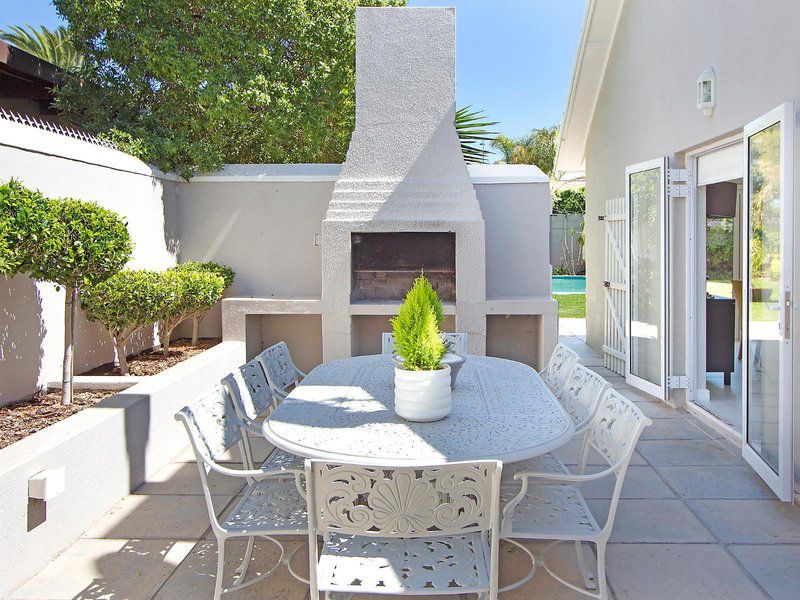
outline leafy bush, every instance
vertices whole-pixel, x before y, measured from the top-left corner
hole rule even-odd
[[[561,189],[555,192],[553,197],[552,214],[585,214],[585,186],[576,189],[570,188]]]
[[[148,270],[123,270],[108,279],[96,285],[85,288],[81,298],[81,305],[88,319],[102,323],[110,335],[115,346],[121,374],[126,376],[129,372],[125,345],[129,337],[141,329],[158,321],[166,296],[162,273]]]
[[[734,239],[733,218],[708,218],[706,222],[707,238],[707,275],[710,280],[731,280],[733,276],[733,261]]]
[[[208,272],[213,273],[222,277],[224,284],[223,291],[229,287],[233,282],[235,275],[235,271],[229,267],[212,261],[203,262],[189,261],[175,266],[173,270],[184,272]],[[197,345],[199,338],[199,324],[208,309],[198,309],[198,312],[192,315],[193,326],[192,339],[192,344]]]
[[[65,288],[65,344],[62,377],[62,403],[71,404],[72,390],[75,322],[78,300],[82,288],[102,282],[120,270],[130,258],[133,247],[125,222],[115,213],[96,204],[68,198],[55,200],[45,198],[39,192],[30,190],[18,182],[12,181],[2,186],[0,193],[2,256],[2,274],[24,273],[35,279],[54,283]]]
[[[43,251],[52,250],[55,242],[48,234],[48,229],[51,225],[48,200],[39,192],[27,188],[18,181],[13,179],[0,185],[0,275],[11,277],[18,273],[26,273],[32,259]]]
[[[197,314],[201,314],[209,309],[220,299],[225,288],[225,281],[220,275],[204,270],[184,270],[172,268],[161,273],[161,280],[164,287],[165,299],[159,310],[160,331],[161,341],[164,356],[168,355],[171,335],[174,330],[181,322]]]
[[[428,280],[422,274],[414,282],[398,312],[398,315],[391,320],[395,339],[395,350],[404,359],[403,368],[410,370],[435,370],[440,368],[440,363],[447,350],[442,338],[439,327],[443,319],[443,311],[442,302]]]

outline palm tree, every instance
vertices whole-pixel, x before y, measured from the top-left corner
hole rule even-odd
[[[462,153],[467,163],[485,163],[491,152],[484,147],[480,142],[487,142],[492,143],[498,134],[488,129],[493,126],[498,124],[498,122],[487,121],[483,111],[471,111],[471,105],[456,110],[454,123],[460,140]]]
[[[0,30],[0,40],[7,42],[26,52],[36,56],[65,70],[77,70],[83,64],[84,56],[73,46],[69,30],[63,25],[54,30],[50,30],[43,26],[38,29],[28,24],[26,27],[12,26],[4,30]]]

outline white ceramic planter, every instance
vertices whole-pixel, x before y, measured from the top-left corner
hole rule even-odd
[[[418,422],[426,422],[439,420],[447,416],[451,410],[451,385],[450,368],[447,364],[444,368],[432,371],[410,371],[395,367],[395,413],[405,419]]]

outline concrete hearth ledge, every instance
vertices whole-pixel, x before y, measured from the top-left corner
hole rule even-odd
[[[0,569],[0,597],[5,597],[7,593],[38,571],[125,496],[154,474],[185,449],[187,442],[182,426],[172,418],[174,413],[189,401],[205,393],[226,374],[245,361],[244,343],[226,341],[170,368],[5,448],[0,449],[0,525],[1,538],[15,543],[0,543],[0,564],[14,565],[14,569]],[[46,469],[64,469],[66,490],[45,504],[28,500],[28,478]]]

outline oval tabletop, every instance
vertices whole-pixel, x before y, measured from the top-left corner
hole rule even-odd
[[[275,446],[304,457],[362,464],[383,465],[431,463],[492,459],[513,462],[537,456],[556,449],[568,441],[574,433],[573,423],[535,370],[519,362],[491,357],[469,356],[460,373],[452,393],[452,412],[446,419],[430,423],[411,423],[394,414],[393,365],[388,355],[372,355],[334,361],[316,367],[263,424],[264,435]]]

